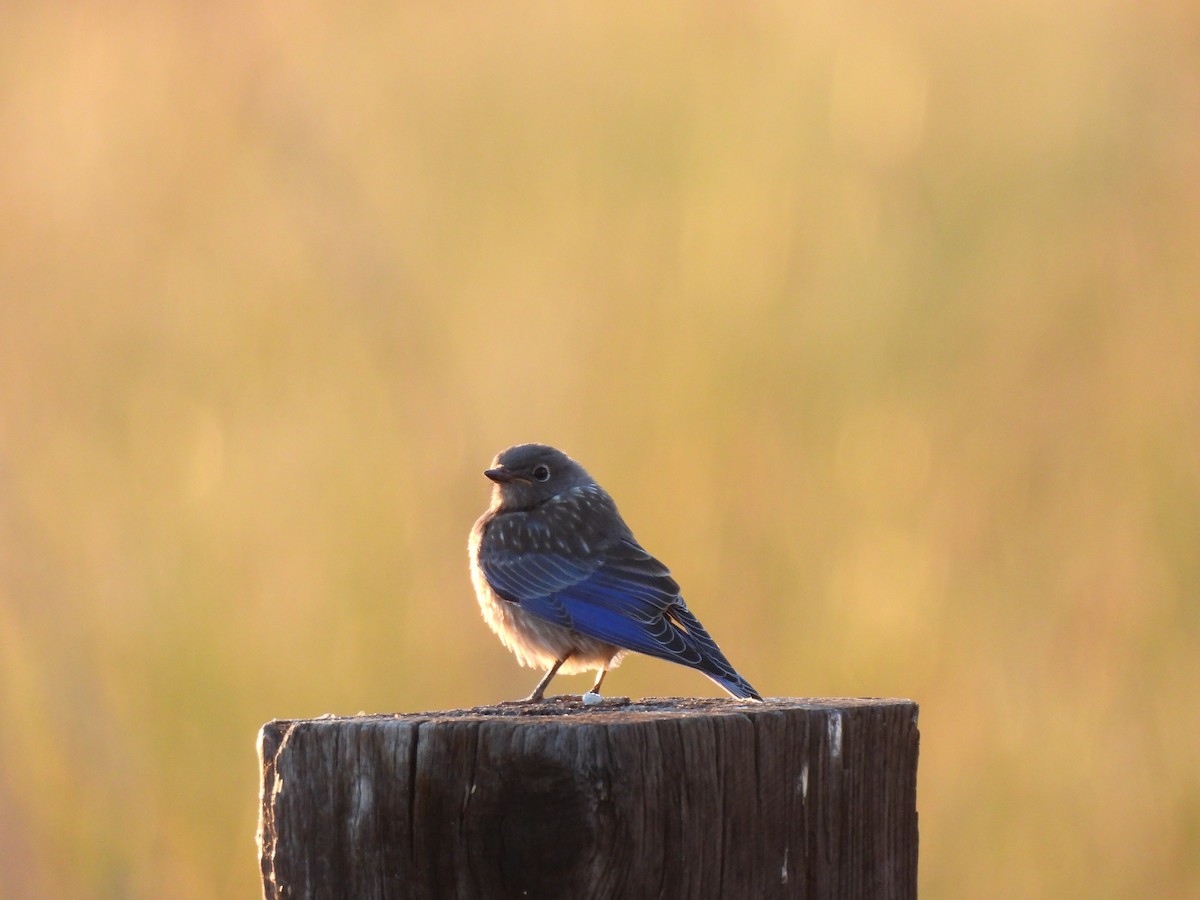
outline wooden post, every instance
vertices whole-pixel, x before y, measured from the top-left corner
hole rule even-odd
[[[554,698],[546,702],[421,714],[273,721],[258,736],[262,770],[259,845],[265,898],[704,898],[915,898],[917,877],[917,705],[907,700],[769,700],[761,704],[729,700],[610,700],[587,708],[576,698]]]

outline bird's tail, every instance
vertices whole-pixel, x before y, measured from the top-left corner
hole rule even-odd
[[[711,679],[736,698],[757,700],[762,701],[762,697],[749,682],[735,672],[730,675],[717,675],[707,672],[706,673]]]
[[[761,696],[733,667],[712,638],[683,602],[670,609],[668,615],[685,629],[691,643],[700,656],[699,662],[693,665],[736,698],[762,700]]]

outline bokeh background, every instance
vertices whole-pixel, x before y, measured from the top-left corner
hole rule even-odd
[[[0,897],[256,897],[257,727],[273,717],[465,707],[524,695],[538,675],[518,667],[480,621],[466,574],[465,535],[489,496],[481,470],[507,444],[536,439],[567,448],[613,492],[642,541],[672,566],[689,600],[738,666],[767,695],[912,697],[921,703],[921,891],[927,897],[1200,897],[1200,7],[1183,2],[853,3],[10,3],[0,11]],[[610,693],[635,695],[716,694],[706,678],[663,663],[632,658],[608,680]]]

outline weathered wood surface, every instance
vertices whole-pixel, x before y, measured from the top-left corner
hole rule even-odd
[[[769,700],[761,704],[727,700],[613,699],[587,709],[575,698],[553,698],[544,703],[418,714],[270,722],[259,733],[262,772],[259,844],[265,898],[742,898],[915,898],[917,878],[917,706],[906,700]]]

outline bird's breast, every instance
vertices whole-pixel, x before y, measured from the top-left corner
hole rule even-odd
[[[559,660],[568,659],[560,671],[564,674],[616,665],[624,653],[621,649],[604,641],[595,639],[526,611],[518,603],[509,601],[497,594],[487,578],[481,563],[481,556],[491,541],[502,539],[506,526],[515,525],[490,511],[477,520],[468,539],[471,576],[480,609],[485,622],[524,666],[547,669]],[[502,529],[499,534],[493,533],[496,528]]]

